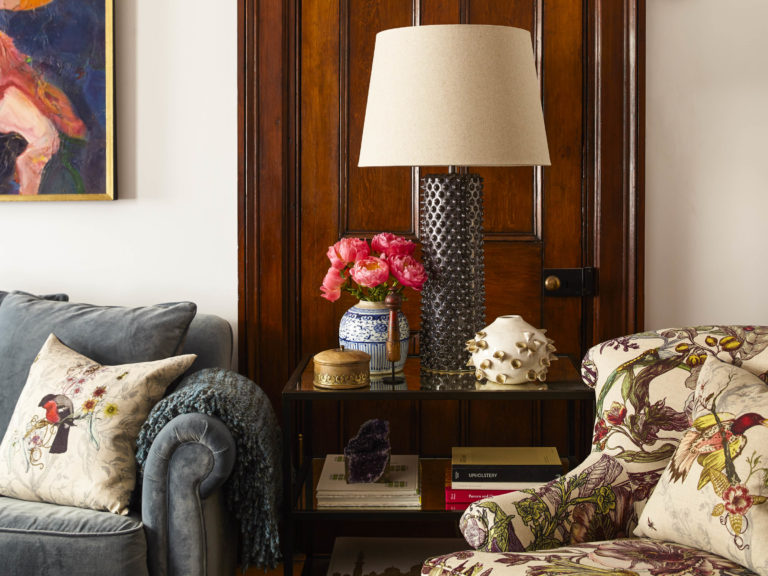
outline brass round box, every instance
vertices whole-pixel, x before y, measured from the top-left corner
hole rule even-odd
[[[370,355],[363,351],[340,348],[327,350],[314,355],[314,375],[313,384],[317,387],[331,389],[349,389],[365,387],[370,385]]]

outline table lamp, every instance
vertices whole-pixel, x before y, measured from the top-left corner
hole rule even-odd
[[[456,169],[462,166],[525,166],[550,164],[530,32],[512,27],[462,24],[406,27],[382,31],[377,34],[358,166],[449,166],[449,173],[425,175],[421,180],[419,232],[428,279],[422,292],[420,349],[422,370],[427,373],[448,374],[467,372],[465,342],[486,325],[484,270],[482,177]]]

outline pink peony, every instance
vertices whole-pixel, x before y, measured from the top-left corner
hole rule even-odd
[[[333,247],[338,255],[338,258],[346,264],[356,262],[369,256],[370,252],[370,248],[368,244],[365,240],[356,238],[343,238],[336,243]]]
[[[377,252],[382,254],[386,253],[388,247],[391,241],[397,238],[394,234],[386,232],[375,235],[371,240],[371,246],[373,250]]]
[[[339,299],[341,295],[341,287],[345,280],[341,275],[341,271],[332,266],[328,271],[323,280],[321,288],[321,297],[333,302]]]
[[[413,242],[402,237],[396,237],[389,245],[386,253],[387,257],[400,256],[409,256],[414,253],[416,246]]]
[[[327,256],[331,263],[332,268],[339,270],[343,269],[347,264],[340,256],[336,248],[336,244],[328,247]]]
[[[389,266],[385,261],[378,257],[370,256],[357,261],[350,271],[352,277],[355,282],[361,286],[372,288],[381,284],[387,281],[389,277]]]
[[[403,256],[407,255],[411,255],[415,252],[416,245],[412,242],[403,237],[395,235],[391,233],[380,233],[372,238],[371,243],[373,250],[382,254],[382,257],[388,258],[397,255]]]
[[[422,265],[410,255],[393,255],[389,258],[389,262],[392,273],[398,282],[404,286],[413,288],[415,290],[420,292],[427,278],[425,271]]]

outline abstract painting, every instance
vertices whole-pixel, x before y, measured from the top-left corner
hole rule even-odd
[[[51,200],[110,200],[115,198],[114,167],[114,79],[113,52],[113,0],[0,0],[0,201]]]

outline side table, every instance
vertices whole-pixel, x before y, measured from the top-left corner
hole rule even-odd
[[[300,363],[284,387],[282,394],[283,426],[283,445],[284,511],[285,525],[283,547],[285,576],[292,576],[296,529],[301,521],[330,520],[380,521],[385,520],[408,521],[443,521],[456,523],[462,512],[445,509],[444,494],[444,481],[446,469],[450,466],[450,454],[443,458],[421,458],[420,471],[422,505],[420,509],[402,510],[318,510],[314,492],[323,464],[323,458],[312,459],[311,433],[313,404],[317,402],[359,400],[374,402],[394,400],[428,401],[433,400],[456,400],[462,402],[474,400],[520,401],[525,400],[585,400],[594,403],[594,391],[583,383],[572,361],[567,356],[552,364],[547,382],[514,386],[484,385],[476,383],[473,377],[426,377],[420,374],[419,357],[408,357],[404,371],[406,383],[398,385],[388,385],[374,378],[370,387],[348,390],[327,390],[314,387],[311,356],[307,356]],[[573,402],[569,402],[569,430],[574,428]],[[308,554],[303,574],[311,574],[312,557]],[[293,419],[300,405],[302,417],[300,422]],[[576,452],[575,440],[571,439],[570,454]]]

